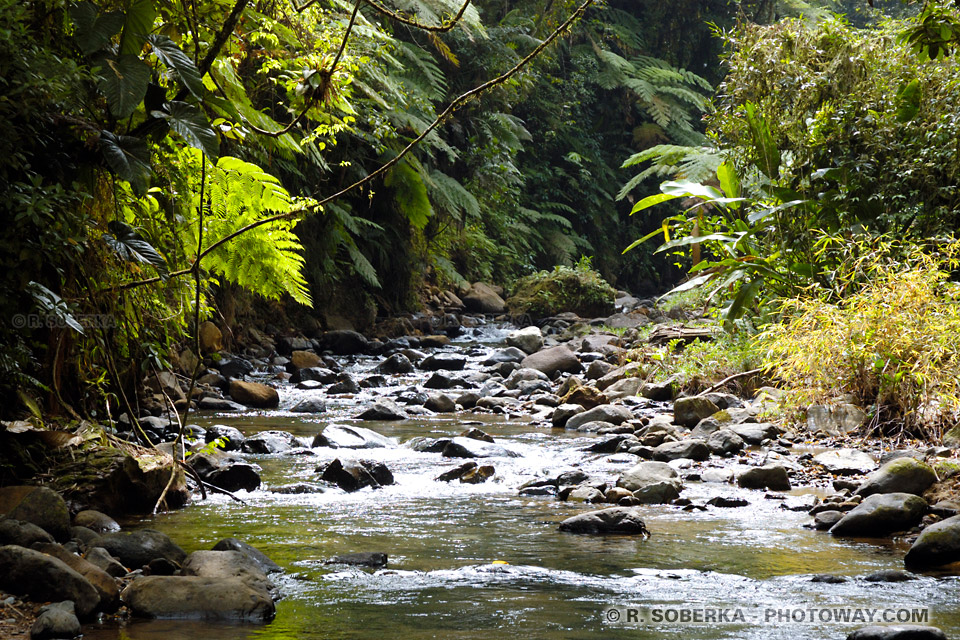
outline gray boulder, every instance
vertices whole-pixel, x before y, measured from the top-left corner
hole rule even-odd
[[[422,360],[417,366],[424,371],[458,371],[463,370],[466,364],[466,358],[460,355],[445,353],[436,353]]]
[[[327,408],[326,404],[322,399],[316,398],[308,398],[300,401],[290,408],[290,411],[294,413],[303,413],[316,414],[325,412]]]
[[[321,472],[321,480],[335,484],[348,493],[357,491],[367,487],[378,489],[386,485],[394,484],[394,477],[384,463],[365,461],[343,461],[335,459],[317,470]]]
[[[324,333],[318,340],[321,349],[330,351],[336,355],[353,355],[365,353],[369,347],[369,342],[366,337],[356,331],[348,330],[332,330]]]
[[[50,534],[35,524],[7,518],[0,520],[0,545],[16,545],[28,548],[32,547],[36,543],[54,543],[54,538]]]
[[[704,441],[699,439],[687,439],[679,441],[665,442],[653,449],[653,459],[659,461],[665,462],[685,458],[700,461],[708,460],[710,453],[710,449]]]
[[[637,396],[641,388],[641,382],[639,378],[625,378],[614,383],[605,389],[603,393],[609,400],[613,400]]]
[[[116,532],[121,529],[120,525],[112,518],[108,515],[95,510],[82,510],[76,514],[73,519],[73,525],[84,527],[100,534],[107,533]]]
[[[206,429],[205,437],[205,441],[209,443],[222,438],[223,446],[223,450],[228,451],[240,450],[246,438],[237,428],[225,425],[214,425]]]
[[[477,282],[472,285],[467,293],[462,297],[462,301],[466,309],[471,312],[486,314],[502,314],[506,309],[505,303],[502,297],[488,284]]]
[[[720,456],[728,456],[736,454],[745,447],[745,442],[741,437],[731,430],[727,429],[719,429],[708,435],[706,440],[706,444],[713,453]]]
[[[674,468],[663,462],[641,462],[619,476],[616,485],[633,493],[636,498],[645,504],[664,503],[678,498],[683,485],[678,473]]]
[[[395,401],[385,398],[376,401],[356,417],[362,420],[393,421],[406,419],[409,417],[399,406]]]
[[[555,408],[551,418],[551,423],[554,428],[564,428],[569,420],[573,417],[584,412],[584,407],[578,404],[564,403]]]
[[[5,514],[8,518],[34,524],[49,533],[58,541],[64,542],[69,540],[71,523],[68,508],[60,494],[46,487],[28,486],[10,486],[0,488],[0,514]]]
[[[844,448],[839,450],[823,452],[813,457],[813,461],[822,466],[829,472],[839,475],[857,475],[867,473],[877,468],[877,464],[869,454],[855,449]]]
[[[692,396],[694,397],[680,398],[676,399],[674,403],[674,423],[690,428],[696,425],[699,421],[716,413],[720,410],[719,407],[707,398],[700,396]]]
[[[642,519],[640,510],[632,507],[614,507],[580,514],[566,519],[559,524],[560,531],[582,534],[606,534],[639,535],[650,536]]]
[[[376,370],[381,373],[394,375],[411,373],[414,369],[413,364],[407,356],[399,353],[395,353],[379,364]]]
[[[381,552],[357,552],[338,555],[325,561],[324,564],[340,564],[352,566],[362,566],[376,568],[385,567],[388,563],[388,554]]]
[[[237,379],[230,380],[229,392],[232,399],[241,404],[256,408],[276,408],[279,404],[279,394],[275,388],[259,383],[242,381]]]
[[[253,491],[260,487],[261,481],[259,473],[260,467],[251,463],[238,455],[219,451],[214,451],[209,453],[198,453],[191,456],[187,459],[189,465],[203,481],[227,491],[236,491],[240,490]]]
[[[44,553],[14,545],[0,546],[0,591],[25,595],[36,601],[56,602],[67,600],[74,602],[78,616],[83,619],[89,618],[97,609],[100,603],[100,598],[95,588],[85,578],[58,559]]]
[[[88,546],[83,558],[96,567],[100,569],[112,577],[116,578],[125,576],[129,573],[128,569],[121,564],[101,546]]]
[[[224,538],[211,548],[215,551],[237,551],[241,553],[256,564],[261,570],[268,574],[282,571],[281,567],[274,562],[262,552],[249,544],[235,538]]]
[[[583,425],[590,422],[603,422],[615,425],[619,425],[634,418],[632,413],[626,406],[605,404],[597,406],[589,410],[578,413],[567,420],[564,425],[567,430],[576,430]]]
[[[521,363],[522,368],[531,368],[541,372],[552,378],[559,372],[576,373],[582,371],[582,365],[573,352],[564,344],[539,351],[526,357]]]
[[[496,351],[487,357],[482,363],[485,366],[491,366],[503,363],[520,363],[528,354],[516,347],[508,347],[508,348]]]
[[[937,481],[937,476],[934,470],[928,465],[911,457],[901,457],[888,462],[868,477],[866,481],[858,487],[855,493],[865,497],[875,494],[890,493],[907,493],[919,495]]]
[[[190,554],[182,565],[181,575],[220,579],[229,578],[238,578],[251,587],[273,594],[276,590],[276,586],[255,561],[240,551],[230,550],[200,550]]]
[[[741,424],[732,425],[728,427],[743,439],[745,443],[752,445],[759,445],[765,440],[778,438],[781,433],[780,428],[773,424],[769,423],[745,423]]]
[[[676,392],[676,379],[672,377],[660,382],[648,382],[643,384],[639,389],[639,394],[645,398],[656,401],[669,401],[673,399]]]
[[[445,457],[466,458],[511,457],[521,457],[519,454],[498,444],[483,441],[472,438],[462,437],[457,436],[451,439],[444,447],[441,454]]]
[[[275,617],[275,604],[266,591],[251,586],[239,578],[213,578],[194,576],[149,576],[136,579],[123,591],[122,598],[135,616],[165,619],[197,619],[236,622],[266,623]]]
[[[756,467],[746,470],[737,477],[737,482],[740,487],[751,489],[768,489],[778,491],[790,490],[791,486],[787,471],[783,466],[770,464],[760,467]]]
[[[541,330],[536,326],[531,325],[522,329],[511,332],[506,339],[507,345],[518,348],[528,354],[532,354],[540,350],[543,345],[543,336]]]
[[[299,445],[299,443],[291,433],[277,430],[271,430],[269,431],[263,431],[246,438],[242,446],[242,450],[247,453],[258,454],[272,454],[285,452]]]
[[[908,551],[905,557],[905,563],[908,568],[915,569],[926,569],[940,566],[960,561],[960,516],[954,516],[929,526],[924,529]]]
[[[185,551],[177,545],[164,533],[150,529],[142,529],[137,531],[112,533],[101,536],[98,546],[102,547],[124,565],[132,569],[138,569],[149,564],[153,559],[162,558],[178,565],[184,561],[187,555]]]
[[[431,394],[424,405],[425,408],[436,413],[451,413],[456,411],[456,404],[454,400],[445,394],[436,393],[438,394]]]
[[[75,605],[71,600],[47,605],[42,608],[30,631],[30,640],[72,639],[80,635],[81,627],[75,611]]]
[[[322,432],[314,437],[311,447],[320,447],[356,449],[381,448],[391,448],[397,446],[397,441],[369,429],[344,425],[332,424],[324,428]]]
[[[869,495],[830,529],[830,534],[839,536],[883,537],[897,531],[907,530],[919,523],[927,508],[927,502],[915,495],[904,493],[890,493]]]
[[[55,543],[43,543],[37,545],[34,550],[44,553],[60,560],[69,567],[85,578],[96,590],[100,599],[99,610],[111,613],[117,610],[119,606],[119,591],[116,579],[84,558]]]

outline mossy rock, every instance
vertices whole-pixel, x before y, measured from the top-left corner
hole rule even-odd
[[[572,312],[581,317],[593,318],[607,316],[613,313],[616,291],[595,270],[583,268],[556,267],[551,271],[543,271],[522,278],[515,283],[513,295],[507,300],[508,309],[512,315],[527,315],[537,318],[554,316],[564,312]]]

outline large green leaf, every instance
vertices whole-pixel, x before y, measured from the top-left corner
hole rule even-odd
[[[150,164],[150,154],[146,144],[142,139],[131,136],[120,136],[108,131],[102,131],[100,137],[100,145],[106,161],[110,167],[120,178],[129,182],[136,193],[141,194],[146,191],[147,180],[152,171]]]
[[[169,68],[175,70],[184,86],[198,99],[202,99],[204,92],[204,88],[201,75],[195,64],[177,45],[169,36],[158,34],[151,34],[146,38],[152,48],[155,55]]]
[[[150,68],[135,55],[123,55],[116,59],[107,59],[101,69],[99,88],[106,98],[111,113],[118,118],[127,118],[142,101],[146,93],[150,77]]]
[[[768,123],[759,112],[757,105],[748,101],[744,106],[747,123],[753,139],[754,148],[759,162],[758,168],[770,179],[774,180],[778,178],[781,159],[780,152],[773,139]]]
[[[153,265],[161,275],[165,275],[168,271],[166,260],[151,244],[139,237],[135,229],[125,223],[118,221],[112,221],[107,225],[111,233],[104,234],[103,238],[106,243],[122,260]]]
[[[82,2],[71,6],[70,15],[77,28],[75,35],[76,41],[84,55],[89,55],[104,48],[121,29],[124,23],[124,15],[120,12],[110,12],[98,15],[97,7],[89,2]]]
[[[915,118],[919,112],[921,101],[921,89],[919,81],[916,78],[898,88],[896,95],[897,117],[898,122],[903,123],[909,122]]]
[[[139,56],[148,35],[153,29],[153,24],[158,14],[153,0],[134,0],[126,7],[123,29],[120,44],[120,55],[132,55]]]
[[[203,112],[197,107],[184,102],[174,101],[165,104],[165,110],[150,112],[153,117],[165,119],[173,130],[182,137],[189,146],[199,149],[212,161],[216,162],[219,155],[219,139]]]

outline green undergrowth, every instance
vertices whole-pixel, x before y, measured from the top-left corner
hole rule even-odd
[[[613,313],[616,290],[602,278],[599,273],[591,268],[588,261],[582,260],[576,267],[558,266],[551,271],[543,271],[523,277],[514,284],[513,293],[507,302],[511,315],[527,315],[537,318],[549,317],[564,312],[573,312],[582,317],[589,318],[606,316]]]

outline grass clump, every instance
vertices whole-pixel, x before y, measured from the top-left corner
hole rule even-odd
[[[946,427],[956,423],[960,397],[960,288],[948,280],[949,270],[957,266],[955,244],[945,254],[929,255],[916,248],[896,262],[874,257],[866,283],[836,304],[814,296],[790,300],[783,305],[784,322],[768,326],[761,338],[769,370],[785,383],[797,408],[843,395],[852,396],[872,417],[869,426],[886,435],[924,437],[938,440]]]
[[[534,318],[541,318],[553,316],[563,312],[573,312],[582,317],[590,318],[606,316],[613,313],[616,291],[598,272],[592,269],[588,260],[581,260],[575,267],[557,266],[551,271],[542,271],[523,277],[516,282],[512,296],[506,301],[512,315],[528,315]]]

